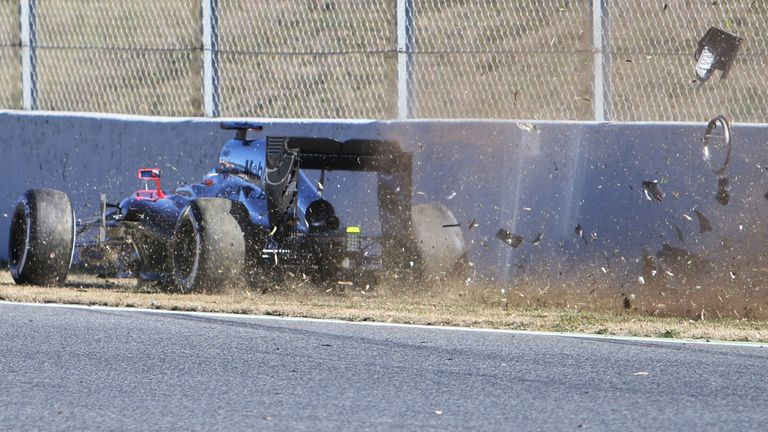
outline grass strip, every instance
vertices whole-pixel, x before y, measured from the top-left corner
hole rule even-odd
[[[335,319],[350,321],[370,321],[428,325],[507,329],[611,335],[761,342],[768,342],[768,322],[749,318],[705,319],[656,316],[638,311],[615,309],[581,303],[558,307],[540,298],[525,303],[511,304],[505,299],[495,299],[497,291],[489,288],[469,287],[464,291],[436,285],[406,291],[395,283],[369,290],[351,289],[326,291],[301,283],[280,287],[263,294],[244,289],[232,289],[216,294],[182,294],[162,292],[154,288],[138,284],[133,280],[106,280],[85,276],[72,276],[64,287],[15,286],[8,273],[0,273],[0,300],[16,302],[74,304],[173,310]]]

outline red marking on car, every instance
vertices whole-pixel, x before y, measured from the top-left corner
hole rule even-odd
[[[145,200],[156,201],[165,198],[166,196],[161,187],[161,172],[159,168],[139,168],[137,177],[145,182],[145,188],[135,192],[135,198],[138,200]],[[149,181],[155,182],[155,190],[149,189],[147,183]]]

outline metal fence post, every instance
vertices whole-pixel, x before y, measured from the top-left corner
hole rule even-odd
[[[611,101],[612,97],[612,93],[610,87],[610,63],[609,40],[609,10],[607,4],[609,0],[592,0],[593,53],[594,97],[593,96],[594,118],[595,121],[608,121],[612,119]]]
[[[203,63],[203,105],[204,115],[208,117],[218,117],[220,113],[219,64],[218,51],[218,0],[201,0],[202,13]]]
[[[413,50],[414,46],[413,7],[413,0],[397,0],[397,43],[398,65],[398,118],[405,119],[412,117],[413,97]]]
[[[36,50],[36,23],[35,12],[36,0],[20,0],[20,35],[21,55],[22,77],[22,108],[25,110],[37,110],[37,83]]]

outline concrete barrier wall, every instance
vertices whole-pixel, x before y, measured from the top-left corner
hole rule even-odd
[[[414,153],[414,203],[438,201],[450,206],[466,229],[476,276],[502,281],[533,281],[551,286],[603,283],[621,286],[636,282],[639,276],[665,285],[694,284],[715,281],[761,287],[768,280],[766,219],[768,215],[768,125],[733,125],[733,156],[726,173],[716,176],[702,156],[703,123],[624,123],[477,121],[309,121],[264,119],[266,134],[324,136],[342,139],[361,137],[398,139],[406,149]],[[198,181],[214,165],[220,145],[231,136],[213,120],[11,112],[0,112],[0,169],[3,185],[0,195],[0,257],[7,258],[8,223],[14,200],[27,188],[46,186],[68,191],[78,215],[91,215],[97,212],[99,192],[106,192],[110,201],[117,201],[137,188],[136,169],[141,166],[160,166],[167,190],[182,182]],[[328,197],[339,205],[343,221],[375,230],[374,180],[361,174],[331,173],[326,180]],[[656,181],[665,196],[660,202],[646,199],[642,182]],[[514,248],[495,237],[501,227],[523,240]],[[723,146],[712,149],[715,163],[726,158]]]

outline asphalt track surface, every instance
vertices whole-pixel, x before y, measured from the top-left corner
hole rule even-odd
[[[301,430],[324,431],[353,430],[681,430],[768,430],[768,346],[671,343],[653,340],[609,338],[341,323],[336,322],[100,308],[60,307],[0,303],[0,430]]]

